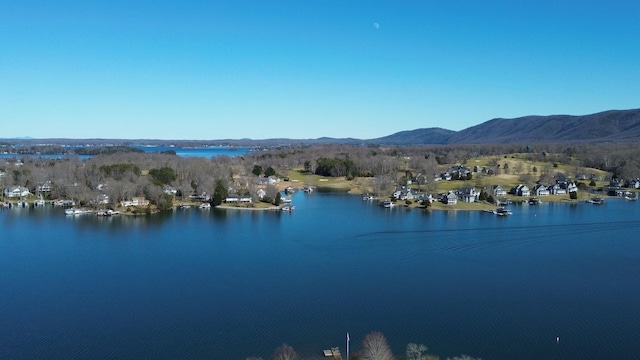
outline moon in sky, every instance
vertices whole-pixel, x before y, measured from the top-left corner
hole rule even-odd
[[[373,24],[374,28],[379,29],[380,26],[379,23],[375,22]]]

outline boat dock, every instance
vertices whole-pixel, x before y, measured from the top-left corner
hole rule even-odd
[[[338,347],[334,347],[329,350],[323,350],[324,357],[333,359],[338,360],[342,360],[342,357],[340,351]]]

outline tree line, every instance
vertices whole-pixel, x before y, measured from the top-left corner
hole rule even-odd
[[[56,159],[39,157],[33,155],[8,158],[0,167],[3,174],[0,186],[21,185],[36,193],[43,184],[50,184],[50,190],[42,195],[52,199],[63,198],[76,200],[85,205],[91,205],[99,193],[106,194],[113,204],[139,196],[144,196],[154,204],[159,205],[167,202],[167,187],[175,188],[177,196],[205,193],[218,195],[213,201],[220,203],[222,195],[229,191],[254,197],[259,184],[257,179],[273,175],[286,175],[290,169],[298,169],[322,176],[371,177],[374,185],[381,193],[387,191],[403,177],[420,175],[420,186],[432,186],[433,176],[447,164],[464,164],[469,159],[480,156],[495,156],[494,171],[520,171],[500,165],[501,154],[517,153],[529,160],[546,162],[550,166],[521,175],[531,181],[551,176],[554,164],[572,165],[577,170],[588,167],[604,170],[619,178],[630,179],[640,175],[640,143],[600,143],[591,145],[541,144],[532,145],[514,144],[423,146],[404,146],[400,147],[337,145],[300,145],[275,148],[234,157],[222,156],[210,158],[183,158],[170,153],[107,152],[82,160],[77,154]],[[266,186],[268,197],[274,200],[278,191],[273,186]]]
[[[407,344],[404,356],[395,356],[391,350],[384,335],[380,332],[371,332],[364,337],[359,351],[349,355],[349,360],[439,360],[438,356],[427,353],[428,348],[423,344],[411,343]],[[292,346],[284,344],[276,348],[271,358],[274,360],[311,360],[320,359],[319,355],[305,358],[299,356]],[[446,360],[481,360],[481,359],[462,354],[454,357],[447,357]],[[249,357],[245,360],[264,360],[260,357]]]

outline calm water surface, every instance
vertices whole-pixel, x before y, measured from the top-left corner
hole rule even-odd
[[[148,217],[70,217],[54,208],[0,210],[0,359],[101,359],[244,359],[250,356],[269,358],[275,348],[286,342],[304,356],[320,355],[321,349],[344,345],[345,333],[350,331],[352,352],[357,350],[364,335],[372,331],[384,332],[395,354],[403,354],[408,342],[423,343],[442,358],[463,353],[486,359],[636,358],[640,351],[640,269],[638,202],[612,200],[601,206],[586,204],[550,204],[514,206],[512,217],[498,217],[479,212],[409,211],[403,208],[385,209],[351,196],[301,193],[294,195],[295,213],[253,212],[192,209]]]
[[[228,157],[242,156],[246,155],[252,151],[252,149],[243,147],[214,147],[192,148],[188,148],[165,146],[132,146],[148,153],[153,153],[167,151],[175,151],[177,156],[184,157],[201,157],[208,158],[220,156],[230,156]],[[54,159],[59,159],[67,157],[69,155],[55,154],[16,154],[0,153],[0,158],[9,159],[20,159],[28,157]],[[84,160],[91,158],[91,155],[82,155],[77,158]]]

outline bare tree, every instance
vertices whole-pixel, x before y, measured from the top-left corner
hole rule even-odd
[[[283,344],[275,350],[273,357],[274,360],[298,360],[298,355],[295,351],[292,346],[285,344]]]
[[[423,360],[424,358],[424,354],[427,350],[426,346],[422,344],[409,343],[407,346],[406,353],[406,359],[409,360]]]
[[[387,343],[386,339],[382,333],[378,332],[373,332],[366,335],[362,343],[362,349],[359,355],[361,360],[393,360],[393,355]]]

